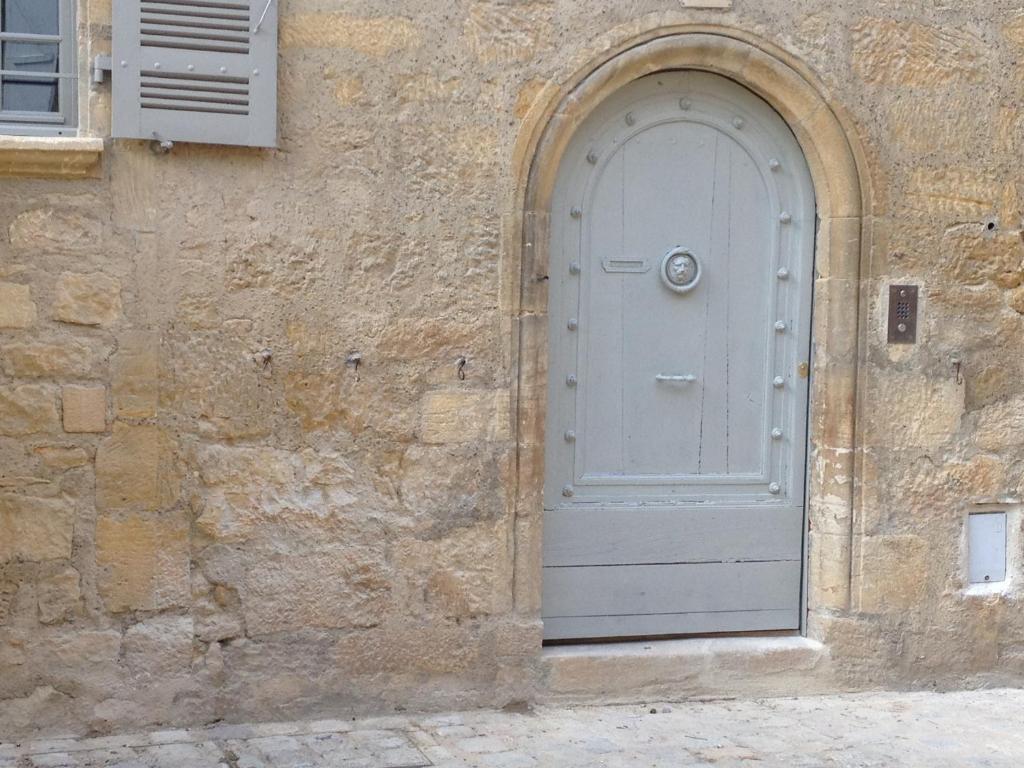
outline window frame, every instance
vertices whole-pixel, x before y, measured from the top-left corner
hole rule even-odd
[[[0,135],[29,136],[77,136],[78,116],[78,49],[76,15],[77,0],[58,0],[58,32],[57,36],[0,32],[0,44],[8,42],[56,42],[58,46],[59,65],[55,75],[58,85],[58,113],[0,111]]]

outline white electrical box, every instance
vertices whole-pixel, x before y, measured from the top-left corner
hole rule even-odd
[[[1004,581],[1006,577],[1007,529],[1005,512],[981,512],[968,514],[968,581],[973,584],[984,584]]]

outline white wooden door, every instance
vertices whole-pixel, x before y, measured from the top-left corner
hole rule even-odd
[[[610,98],[578,130],[560,168],[552,212],[550,282],[550,351],[545,490],[543,619],[546,639],[588,638],[795,629],[800,625],[809,339],[815,204],[807,163],[786,123],[764,101],[731,80],[704,72],[667,72],[639,79]]]

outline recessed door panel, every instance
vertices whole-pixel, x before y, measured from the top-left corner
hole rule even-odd
[[[811,273],[815,219],[813,193],[805,161],[789,128],[767,104],[731,80],[705,73],[675,72],[642,77],[613,96],[584,121],[560,168],[552,214],[549,398],[546,453],[544,618],[548,638],[589,637],[605,618],[609,634],[620,636],[630,616],[655,615],[665,632],[714,631],[715,605],[723,616],[750,611],[749,619],[724,618],[721,627],[762,623],[765,629],[794,628],[799,622]]]

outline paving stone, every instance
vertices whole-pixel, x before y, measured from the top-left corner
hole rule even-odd
[[[80,764],[78,757],[67,753],[62,753],[57,752],[32,756],[31,761],[33,768],[77,768]]]
[[[482,756],[481,763],[488,768],[532,768],[538,765],[537,759],[518,751],[516,752],[504,752],[486,755]]]
[[[442,726],[436,729],[434,733],[443,738],[458,738],[463,739],[472,737],[477,735],[471,727],[463,725],[454,725],[452,726]]]
[[[1019,768],[1024,762],[1024,690],[995,690],[954,693],[889,693],[749,701],[686,703],[623,706],[539,707],[531,714],[484,711],[419,718],[383,718],[219,726],[83,739],[53,739],[22,744],[0,744],[0,768],[428,768],[690,768],[696,766],[726,768]]]
[[[507,751],[509,747],[508,743],[504,740],[488,736],[477,736],[460,740],[457,745],[460,751],[470,754],[481,754]]]
[[[218,768],[222,765],[226,765],[223,750],[214,743],[206,742],[157,745],[140,750],[140,755],[149,767],[156,768],[180,768],[187,766]]]

